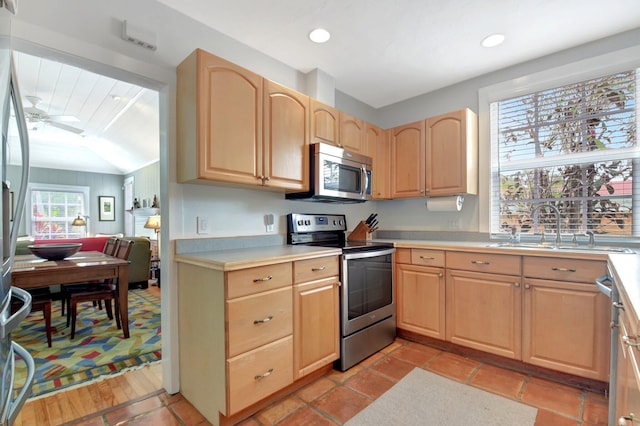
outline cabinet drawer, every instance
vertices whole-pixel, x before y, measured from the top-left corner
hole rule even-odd
[[[287,286],[292,284],[292,263],[284,263],[257,267],[228,272],[226,284],[227,288],[227,299],[231,299],[281,287]]]
[[[493,254],[489,254],[477,252],[454,252],[446,251],[446,265],[447,269],[453,269],[492,273],[508,275],[521,275],[521,260],[520,256],[513,255]]]
[[[294,282],[297,283],[306,282],[329,277],[336,276],[339,274],[339,256],[330,256],[304,260],[294,262]]]
[[[526,277],[550,279],[562,281],[581,282],[594,283],[594,279],[607,273],[606,262],[602,261],[586,260],[562,258],[548,257],[529,257],[525,256],[523,261],[524,275]]]
[[[411,263],[415,265],[429,266],[438,267],[445,267],[445,252],[441,250],[415,249],[411,249]]]
[[[292,333],[292,287],[288,287],[232,300],[226,302],[227,311],[228,357],[234,356],[285,336]]]
[[[227,361],[228,393],[228,416],[232,415],[254,403],[278,391],[293,382],[293,339],[291,335],[287,337],[243,354]]]

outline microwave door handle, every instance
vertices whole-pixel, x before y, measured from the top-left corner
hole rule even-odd
[[[361,165],[362,179],[361,194],[361,198],[365,198],[366,196],[366,190],[368,186],[368,182],[369,180],[365,164]]]

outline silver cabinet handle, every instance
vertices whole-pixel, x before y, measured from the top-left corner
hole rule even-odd
[[[321,267],[316,267],[312,268],[312,271],[316,272],[319,271],[323,271],[327,268],[324,266],[319,266]]]
[[[443,277],[443,273],[438,273],[438,277],[441,278]]]
[[[270,276],[266,276],[268,277],[258,278],[254,279],[253,281],[254,283],[259,282],[263,282],[271,280],[274,277]]]
[[[488,265],[491,263],[487,261],[476,260],[472,260],[471,263],[474,264],[484,265]]]
[[[625,310],[624,307],[623,303],[619,302],[613,302],[612,305],[612,307],[619,309],[621,309],[623,311]]]
[[[270,368],[269,370],[262,374],[255,375],[254,378],[256,380],[261,380],[271,375],[273,371],[273,368]]]
[[[273,318],[273,316],[269,316],[265,318],[260,320],[254,320],[253,324],[259,324],[268,322],[272,320]]]
[[[518,282],[514,282],[514,287],[520,287],[520,283]]]
[[[435,258],[433,257],[424,256],[420,256],[420,259],[427,260],[435,260]]]
[[[553,271],[564,272],[576,272],[576,269],[570,268],[565,268],[553,267],[551,268]]]
[[[617,424],[619,426],[624,426],[628,425],[627,421],[629,421],[632,423],[636,423],[635,416],[635,414],[633,413],[629,413],[629,415],[619,417]]]
[[[635,342],[637,343],[632,342],[632,338],[634,340],[638,339],[636,337],[624,336],[623,335],[622,339],[625,345],[632,347],[640,347],[640,343]]]

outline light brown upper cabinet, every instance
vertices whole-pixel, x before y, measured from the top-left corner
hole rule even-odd
[[[477,127],[477,117],[469,108],[425,119],[424,120],[396,127],[391,129],[391,145],[392,159],[391,164],[392,198],[403,198],[425,196],[439,196],[463,194],[478,194],[478,171],[477,156],[478,150]]]
[[[177,105],[178,181],[183,182],[202,182],[208,180],[260,185],[262,145],[262,114],[263,78],[232,63],[201,50],[197,49],[177,67]]]
[[[420,121],[395,127],[390,130],[391,134],[391,198],[404,198],[424,196],[425,160],[425,142],[424,138],[425,128],[425,120]]]
[[[311,109],[311,137],[312,143],[319,142],[328,143],[339,147],[340,127],[340,114],[339,110],[324,104],[314,99],[310,99]]]
[[[197,49],[178,66],[177,77],[177,129],[178,181],[195,183],[224,182],[288,189],[304,190],[308,188],[308,153],[306,147],[309,141],[309,100],[306,96],[276,84],[230,62],[201,50]]]
[[[265,185],[280,188],[302,190],[308,189],[309,181],[309,131],[310,125],[309,98],[305,95],[265,79],[264,112],[264,125],[263,180]]]
[[[340,137],[338,141],[339,146],[349,151],[356,152],[365,152],[365,124],[364,120],[355,117],[349,114],[340,111],[340,120],[339,133]]]
[[[369,123],[365,123],[365,154],[373,159],[372,195],[374,199],[386,199],[390,198],[390,149],[389,132]]]
[[[478,152],[477,115],[468,109],[464,109],[426,119],[426,166],[425,195],[432,196],[466,194],[478,194]]]

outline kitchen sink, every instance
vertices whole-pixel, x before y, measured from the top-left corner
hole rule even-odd
[[[576,251],[597,252],[626,253],[636,253],[633,249],[622,247],[598,246],[588,247],[590,246],[568,245],[556,245],[553,243],[522,243],[500,242],[487,244],[487,247],[497,247],[510,248],[531,249],[556,250]]]

